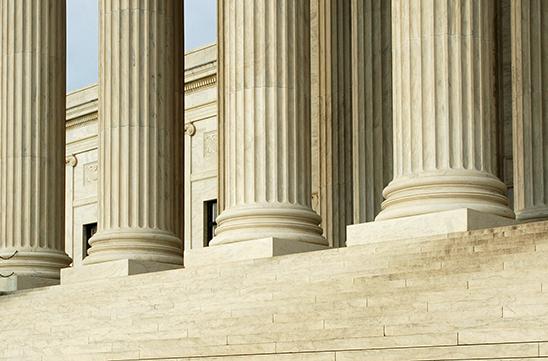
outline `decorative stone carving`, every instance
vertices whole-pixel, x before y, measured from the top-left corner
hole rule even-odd
[[[99,213],[98,232],[91,238],[89,255],[83,262],[89,264],[118,260],[145,261],[168,264],[182,264],[182,210],[182,153],[183,119],[181,115],[183,88],[183,2],[179,0],[143,0],[139,2],[139,11],[133,11],[138,3],[124,0],[100,0],[100,77],[99,112],[100,116],[99,155]]]
[[[216,85],[217,83],[217,75],[212,75],[207,77],[199,79],[198,80],[187,83],[185,83],[185,86],[184,90],[186,94],[201,90],[205,88],[212,87]]]
[[[94,184],[97,182],[98,178],[98,164],[97,162],[93,162],[84,165],[84,184],[85,186],[89,185]]]
[[[195,135],[196,133],[196,127],[193,123],[189,123],[187,124],[186,124],[184,129],[186,134],[191,137]]]
[[[75,167],[76,167],[78,163],[78,159],[77,158],[75,154],[68,156],[65,160],[65,164],[70,166],[74,168]]]
[[[210,132],[205,132],[203,135],[203,157],[206,158],[210,158],[216,155],[217,153],[217,131],[208,131]]]
[[[64,1],[50,0],[0,0],[0,77],[2,81],[0,91],[0,256],[6,258],[17,252],[15,256],[0,263],[0,273],[5,275],[14,272],[17,276],[37,278],[58,279],[60,269],[69,265],[71,261],[64,251],[64,221],[65,137],[65,55],[66,10]]]

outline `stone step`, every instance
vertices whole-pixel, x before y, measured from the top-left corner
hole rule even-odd
[[[543,327],[548,321],[548,293],[545,285],[548,274],[548,223],[519,226],[433,238],[362,246],[229,264],[169,271],[123,278],[27,291],[0,298],[3,322],[0,331],[0,361],[44,360],[124,360],[172,358],[179,361],[278,360],[455,360],[449,349],[462,356],[459,360],[478,359],[531,358],[546,355],[548,348],[540,346],[548,337]],[[509,353],[485,351],[492,342]],[[530,354],[530,345],[536,346],[537,354]],[[407,350],[424,350],[413,354]]]
[[[179,274],[183,276],[186,274],[183,272],[178,271],[178,275]],[[421,259],[415,259],[415,262],[421,262]],[[318,277],[318,273],[316,272],[314,273],[315,277]],[[195,292],[196,292],[200,289],[198,288],[192,290]],[[178,281],[178,286],[181,286],[181,281]],[[207,287],[206,289],[212,288],[212,286],[205,286]],[[378,270],[377,274],[378,273],[382,273],[382,270]],[[251,279],[251,283],[255,281],[252,277]],[[246,276],[246,280],[250,280],[250,278]],[[334,270],[329,270],[329,272],[334,272]],[[498,252],[503,252],[505,251],[498,250]],[[288,281],[286,280],[277,280],[280,281]],[[224,280],[224,279],[221,281],[230,281],[228,280]],[[424,259],[427,259],[427,257],[424,257]],[[166,283],[166,285],[169,285],[169,283]],[[393,264],[388,264],[390,265],[394,264],[392,263]],[[381,263],[383,262],[382,260]],[[405,266],[407,265],[402,265]]]
[[[527,264],[529,268],[530,264],[530,263],[528,262]],[[222,301],[225,303],[226,305],[226,299]],[[388,286],[391,284],[387,284],[384,286]],[[147,300],[146,300],[145,303],[149,301]],[[541,265],[543,265],[542,262]],[[320,286],[322,286],[321,284]],[[286,292],[287,294],[287,291]]]

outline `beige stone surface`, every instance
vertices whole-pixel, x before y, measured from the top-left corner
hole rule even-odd
[[[515,212],[517,218],[521,220],[542,219],[548,217],[548,110],[548,34],[548,2],[541,0],[518,0],[512,2],[512,53],[513,69],[512,76],[514,135],[513,139],[514,151]]]
[[[185,267],[190,267],[219,264],[234,262],[245,260],[274,257],[289,254],[325,250],[327,246],[297,241],[290,239],[265,238],[263,239],[255,239],[246,241],[230,243],[212,247],[188,251],[185,251]]]
[[[395,241],[409,239],[419,239],[423,237],[446,235],[457,232],[462,232],[481,229],[504,226],[514,224],[513,220],[508,218],[476,211],[472,209],[462,208],[464,209],[458,209],[418,215],[395,219],[381,220],[348,226],[347,244],[349,246],[367,243]]]
[[[61,284],[66,285],[95,281],[146,273],[163,271],[180,268],[181,266],[173,264],[136,260],[123,259],[119,260],[111,261],[87,265],[83,267],[74,267],[66,268],[61,271]]]
[[[321,219],[311,208],[310,159],[310,7],[309,1],[276,0],[272,2],[252,1],[246,2],[231,0],[222,3],[220,15],[223,19],[222,60],[222,81],[224,85],[222,120],[223,171],[222,182],[223,211],[217,220],[218,225],[212,245],[273,237],[323,245],[327,243],[319,226]],[[249,43],[257,44],[254,48],[245,45]],[[254,16],[261,13],[264,17]],[[245,11],[251,7],[253,11]]]
[[[462,208],[470,208],[478,211],[510,218],[514,217],[506,196],[506,186],[497,178],[495,73],[496,69],[495,46],[495,1],[491,0],[473,2],[473,6],[465,1],[443,2],[425,2],[418,0],[393,0],[392,5],[392,31],[393,63],[394,179],[384,190],[383,210],[376,218],[381,220]]]
[[[136,3],[119,0],[102,0],[100,8],[99,161],[99,212],[98,231],[90,241],[91,247],[84,263],[91,264],[122,259],[138,260],[174,264],[182,264],[182,158],[183,118],[181,114],[183,81],[183,43],[182,39],[183,11],[181,2],[176,0],[148,0],[139,5],[139,11],[134,11]]]
[[[157,359],[194,360],[333,360],[416,360],[533,359],[545,350],[546,331],[544,326],[548,312],[545,283],[548,272],[544,261],[548,247],[546,222],[452,234],[447,236],[400,240],[396,248],[393,243],[378,243],[256,260],[250,260],[57,286],[0,297],[4,326],[0,330],[0,359],[4,361],[39,360],[150,360]]]
[[[5,278],[0,276],[0,295],[7,294],[7,293],[36,288],[57,285],[59,284],[59,280],[57,279],[38,277],[32,276],[22,276],[15,275]]]
[[[63,213],[64,191],[64,153],[65,131],[64,125],[65,99],[65,61],[66,11],[64,2],[52,0],[37,1],[27,0],[1,0],[0,5],[0,256],[0,276],[29,276],[53,279],[59,279],[59,270],[69,264],[70,260],[64,251],[64,221]]]
[[[63,269],[58,284],[58,266],[36,262],[40,247],[25,266],[31,274],[0,278],[0,361],[213,360],[217,361],[488,360],[535,360],[548,357],[548,266],[548,222],[514,223],[506,197],[511,163],[508,103],[509,85],[515,88],[516,165],[516,187],[530,201],[517,216],[523,220],[541,209],[544,183],[542,101],[545,8],[540,0],[496,1],[352,0],[219,0],[219,47],[212,45],[187,53],[184,88],[181,69],[182,47],[182,0],[101,0],[101,83],[67,95],[66,150],[50,117],[28,92],[31,88],[62,124],[62,96],[54,98],[65,78],[42,83],[61,66],[64,54],[53,17],[41,17],[64,9],[64,1],[0,0],[0,231],[8,218],[63,225],[32,202],[32,193],[22,192],[20,209],[6,208],[4,201],[14,199],[29,180],[41,186],[38,201],[46,199],[65,172],[66,247],[75,267]],[[393,91],[395,178],[385,191],[384,212],[373,222],[348,227],[348,247],[328,249],[328,245],[341,245],[347,216],[355,210],[358,221],[372,218],[379,210],[379,190],[387,179],[390,95]],[[226,215],[215,246],[204,249],[203,202],[217,196]],[[86,258],[81,225],[98,220],[98,199],[103,233],[92,240],[96,259]],[[35,167],[32,149],[56,143],[60,178],[52,177],[49,154]],[[515,82],[508,79],[509,7],[513,10],[512,33]],[[49,243],[49,229],[41,228],[39,239],[60,255],[62,242]],[[12,130],[52,130],[41,138],[8,133]],[[388,75],[390,42],[394,44],[392,89]],[[326,241],[313,208],[326,216]],[[10,158],[14,143],[32,152]],[[350,75],[354,79],[352,110],[347,96]],[[34,5],[45,11],[20,20]],[[180,266],[183,236],[187,269]],[[352,111],[352,143],[346,129]],[[50,206],[63,214],[60,200]],[[183,185],[183,142],[185,201],[181,198]],[[355,180],[354,195],[345,191]],[[55,276],[42,279],[44,269]],[[184,233],[181,212],[186,212]]]

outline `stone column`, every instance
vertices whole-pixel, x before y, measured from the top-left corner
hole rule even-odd
[[[385,200],[382,211],[376,218],[382,220],[466,208],[492,215],[513,218],[513,213],[507,206],[506,187],[496,176],[496,113],[497,109],[495,89],[496,71],[495,46],[495,0],[466,1],[462,0],[449,1],[392,0],[394,139],[394,179],[384,190]]]
[[[512,0],[512,49],[513,67],[512,71],[513,99],[514,186],[515,206],[516,217],[520,220],[548,219],[548,2],[544,0]]]
[[[351,5],[348,0],[311,0],[311,65],[312,74],[311,85],[312,107],[311,111],[312,127],[312,177],[313,207],[321,215],[324,234],[332,247],[340,247],[345,245],[346,237],[346,225],[352,223],[353,206],[352,185],[352,126],[351,51],[351,25],[350,21]]]
[[[0,274],[6,276],[12,274],[15,278],[29,276],[35,279],[59,279],[59,271],[70,264],[70,258],[64,253],[65,116],[65,73],[66,13],[65,2],[57,0],[0,0],[0,258]]]
[[[163,264],[182,264],[182,210],[181,192],[182,156],[181,77],[183,62],[183,2],[179,0],[145,0],[137,2],[122,0],[102,0],[100,4],[100,86],[99,103],[100,140],[99,213],[98,231],[90,241],[91,247],[85,265],[117,260],[148,261]]]
[[[373,221],[381,209],[383,190],[392,179],[392,63],[391,40],[391,0],[352,0],[352,103],[353,137],[354,223],[360,223]]]
[[[217,232],[210,248],[251,240],[266,239],[286,241],[287,248],[297,244],[300,251],[327,244],[318,225],[322,219],[311,209],[310,163],[310,91],[309,0],[224,0],[219,17],[223,18],[222,58],[223,62],[222,76],[224,87],[223,131],[224,177],[222,185],[224,210],[218,218]]]

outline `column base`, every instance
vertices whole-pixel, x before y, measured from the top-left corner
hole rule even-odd
[[[67,268],[61,270],[61,285],[80,283],[121,277],[154,272],[164,271],[181,268],[181,265],[170,264],[148,261],[123,259],[119,260]]]
[[[39,277],[27,276],[22,276],[14,275],[7,278],[0,278],[0,295],[18,291],[31,289],[52,286],[59,284],[59,280],[55,279]]]
[[[514,219],[504,217],[481,212],[467,208],[452,210],[385,220],[379,220],[361,224],[347,226],[347,246],[391,241],[406,240],[425,237],[446,235],[452,233],[461,232],[505,226],[511,225],[515,223]]]
[[[276,238],[265,238],[260,239],[217,245],[199,249],[186,251],[184,257],[185,267],[201,266],[217,264],[272,257],[327,249],[327,246],[286,239]]]
[[[521,210],[516,210],[515,212],[517,220],[523,222],[531,222],[544,220],[548,219],[548,207],[543,207],[541,208],[532,208]]]

